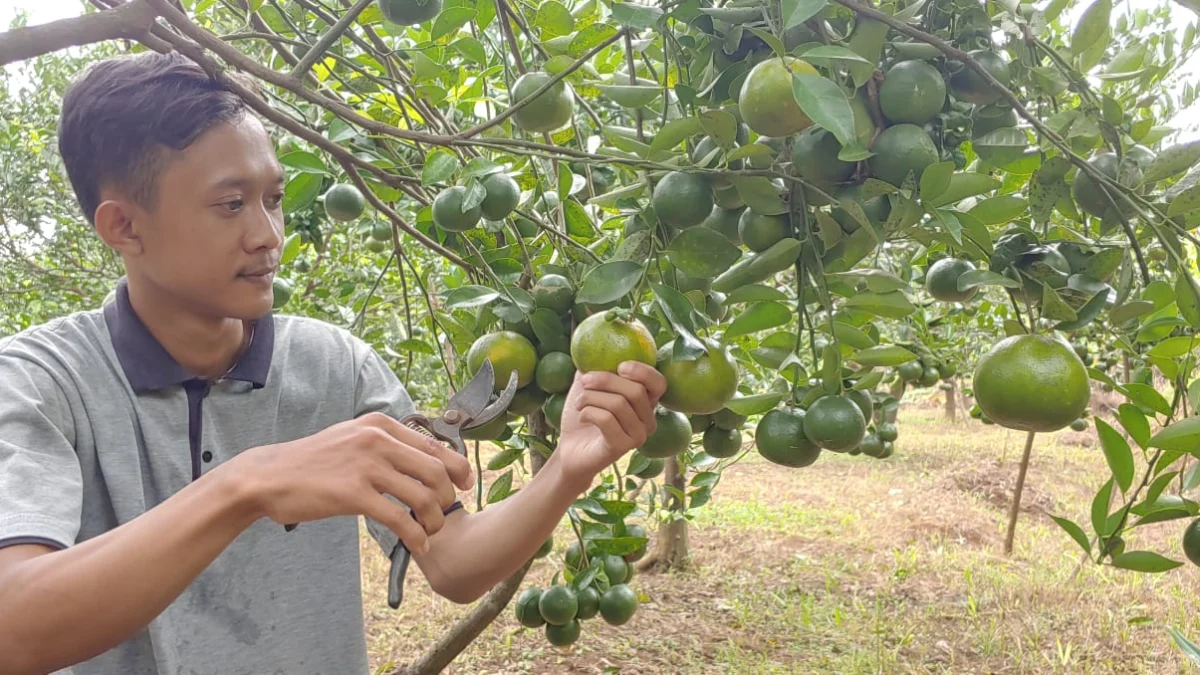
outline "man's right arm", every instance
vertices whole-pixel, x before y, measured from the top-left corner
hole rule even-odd
[[[17,545],[0,550],[0,672],[7,674],[46,673],[86,660],[127,640],[164,610],[242,531],[262,515],[245,485],[225,469],[228,463],[191,484],[155,508],[112,531],[59,551],[43,545]]]

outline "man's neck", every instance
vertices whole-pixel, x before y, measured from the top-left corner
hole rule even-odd
[[[139,318],[162,347],[188,372],[198,377],[214,380],[225,374],[236,362],[248,345],[251,332],[250,327],[242,320],[230,318],[218,318],[190,313],[180,307],[177,301],[167,299],[157,294],[154,288],[143,284],[129,283],[128,288],[130,302]]]

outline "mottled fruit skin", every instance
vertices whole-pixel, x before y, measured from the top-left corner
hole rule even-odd
[[[566,125],[574,114],[574,95],[565,81],[560,79],[534,100],[514,113],[513,119],[518,126],[529,132],[552,132]],[[554,77],[548,73],[531,71],[519,77],[513,85],[512,100],[514,104],[527,99]]]
[[[935,299],[947,302],[966,302],[974,298],[978,291],[978,287],[974,287],[964,290],[959,290],[957,286],[958,280],[965,273],[976,269],[974,265],[968,261],[959,259],[944,258],[935,262],[929,269],[926,275],[926,289]]]
[[[660,349],[657,367],[667,381],[667,388],[660,403],[666,408],[687,414],[711,414],[720,410],[736,391],[739,378],[738,370],[726,348],[713,340],[705,340],[709,352],[693,360],[674,360],[672,356],[673,345],[669,344]]]
[[[1050,432],[1064,428],[1083,415],[1090,398],[1090,387],[1086,367],[1069,345],[1053,337],[1038,335],[1010,336],[996,344],[979,360],[973,379],[973,388],[977,403],[986,417],[1004,427],[1023,431]]]
[[[627,360],[641,362],[652,366],[656,364],[655,341],[646,326],[636,319],[628,321],[617,318],[609,320],[604,311],[585,318],[576,328],[571,340],[570,355],[579,372],[603,371],[617,373],[621,363]]]
[[[905,123],[922,125],[932,120],[941,110],[946,100],[946,86],[941,74],[937,69],[925,61],[916,60],[900,61],[889,70],[879,90],[879,99],[883,114],[893,123]]]
[[[783,60],[776,58],[768,58],[752,68],[744,81],[738,97],[739,111],[745,123],[759,135],[771,137],[784,137],[803,130],[811,125],[812,121],[803,111],[792,94],[792,73],[817,75],[816,69],[803,60],[790,56]]]
[[[898,124],[889,127],[878,136],[872,149],[875,155],[868,160],[871,170],[875,177],[900,188],[907,174],[912,171],[918,184],[925,168],[939,160],[937,150],[932,141],[921,127],[910,124]]]

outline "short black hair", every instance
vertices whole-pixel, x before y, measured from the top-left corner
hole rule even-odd
[[[155,184],[168,150],[182,151],[215,124],[237,121],[247,110],[246,102],[226,85],[210,76],[198,64],[178,52],[160,53],[154,51],[102,60],[89,67],[68,89],[64,96],[58,134],[58,148],[81,209],[92,225],[102,186],[114,185],[145,208],[152,208],[156,199]]]

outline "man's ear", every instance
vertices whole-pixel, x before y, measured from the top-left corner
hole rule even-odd
[[[105,200],[97,207],[94,218],[95,228],[101,239],[110,247],[124,256],[137,256],[143,252],[143,243],[134,224],[135,207],[129,202],[121,198],[110,198]]]

